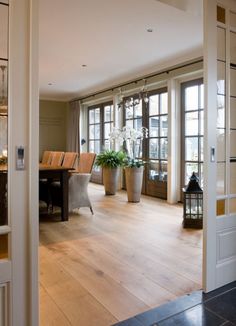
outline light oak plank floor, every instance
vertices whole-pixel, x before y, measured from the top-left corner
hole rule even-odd
[[[116,196],[104,196],[104,191],[102,186],[90,184],[89,191],[95,214],[92,216],[88,208],[84,208],[71,215],[69,222],[59,222],[60,218],[57,212],[50,216],[40,214],[40,300],[41,326],[61,325],[90,326],[106,326],[140,313],[162,304],[177,297],[201,288],[202,238],[202,230],[182,229],[182,205],[168,205],[165,201],[143,195],[140,203],[127,203],[125,191],[119,191]]]

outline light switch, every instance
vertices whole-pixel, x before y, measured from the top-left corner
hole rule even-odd
[[[24,170],[25,168],[25,148],[22,146],[17,146],[16,149],[16,170]]]

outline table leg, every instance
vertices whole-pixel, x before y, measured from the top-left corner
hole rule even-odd
[[[69,176],[68,171],[62,171],[61,174],[61,179],[60,181],[61,185],[61,189],[62,193],[61,196],[62,200],[61,207],[61,220],[64,221],[68,221],[68,178]]]

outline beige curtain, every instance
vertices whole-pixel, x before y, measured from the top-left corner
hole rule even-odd
[[[78,101],[74,101],[69,103],[69,112],[67,138],[67,150],[70,151],[80,153],[80,102]]]

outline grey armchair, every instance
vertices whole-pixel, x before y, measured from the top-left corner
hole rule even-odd
[[[92,207],[91,202],[88,195],[88,184],[90,179],[93,166],[95,160],[96,154],[92,153],[81,153],[79,157],[79,161],[78,168],[70,173],[69,184],[69,192],[68,196],[69,204],[69,212],[75,209],[78,209],[82,207],[89,207],[92,214],[94,214]],[[53,182],[51,185],[51,190],[52,206],[60,206],[61,201],[60,194],[60,182]]]

